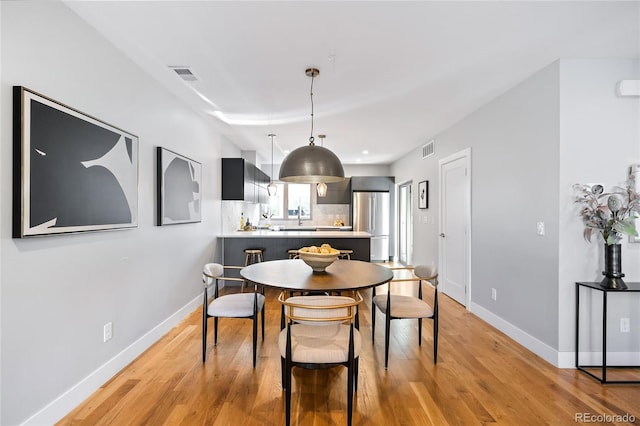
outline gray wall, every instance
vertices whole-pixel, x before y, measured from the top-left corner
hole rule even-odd
[[[391,166],[397,182],[412,181],[415,188],[420,180],[430,180],[430,208],[414,212],[415,263],[438,263],[438,160],[470,146],[472,154],[472,193],[471,310],[555,365],[567,367],[573,366],[575,281],[601,279],[603,251],[601,243],[585,243],[582,238],[582,226],[574,200],[571,184],[600,182],[608,187],[624,182],[628,165],[640,162],[640,102],[638,98],[619,98],[615,92],[616,83],[623,79],[640,79],[639,60],[560,60],[545,68],[435,137],[435,156],[421,161],[419,147]],[[640,299],[625,298],[609,307],[616,313],[610,317],[610,348],[628,363],[637,362],[640,351],[640,340],[635,333],[620,335],[618,328],[619,317],[631,317],[631,331],[640,329]],[[640,244],[624,243],[623,250],[623,268],[628,281],[640,281]],[[589,336],[599,349],[599,301],[593,300],[584,314],[592,319],[593,332]],[[546,237],[536,236],[537,221],[545,221]],[[497,288],[497,301],[490,300],[491,288]]]
[[[414,212],[414,263],[438,263],[438,199],[439,193],[438,160],[466,148],[471,147],[472,190],[471,283],[472,305],[481,306],[550,345],[557,345],[557,299],[555,295],[557,276],[557,235],[558,181],[558,64],[552,65],[465,118],[451,128],[435,137],[435,155],[421,161],[418,149],[391,166],[398,183],[409,180],[414,182],[414,203],[417,207],[417,182],[424,180],[430,181],[430,202],[428,210]],[[536,221],[545,221],[547,229],[546,237],[536,237]],[[491,288],[496,288],[498,296],[496,301],[491,300]]]
[[[624,79],[640,79],[640,61],[636,59],[584,60],[561,60],[560,74],[561,112],[560,154],[561,166],[559,193],[562,201],[559,212],[560,224],[559,257],[560,262],[558,296],[560,309],[559,316],[560,351],[571,357],[574,346],[574,281],[600,281],[602,277],[604,250],[601,238],[589,243],[582,238],[583,227],[577,218],[578,208],[571,200],[573,193],[571,188],[574,183],[601,183],[607,189],[625,182],[628,165],[640,163],[640,97],[618,97],[616,91],[617,82]],[[608,359],[630,365],[640,363],[640,297],[627,294],[610,297],[609,316],[608,349],[617,353],[611,355]],[[627,281],[640,281],[640,243],[627,243],[626,238],[623,242],[622,268]],[[584,304],[583,318],[592,318],[591,351],[601,349],[601,301]],[[619,321],[621,317],[631,318],[631,333],[620,334]]]
[[[0,228],[1,243],[0,288],[2,425],[22,423],[57,398],[71,396],[88,378],[97,383],[106,381],[119,367],[113,362],[125,363],[154,340],[153,330],[160,332],[196,307],[201,293],[201,266],[214,255],[216,235],[220,226],[219,160],[221,153],[234,151],[219,129],[181,104],[82,21],[61,2],[1,2],[1,130],[0,171],[1,175]],[[12,85],[23,85],[139,136],[139,225],[137,229],[17,240],[11,238],[12,126]],[[162,146],[202,162],[203,169],[203,223],[155,227],[155,146]],[[103,324],[113,321],[113,339],[103,344]],[[56,420],[39,418],[38,423],[50,423]]]

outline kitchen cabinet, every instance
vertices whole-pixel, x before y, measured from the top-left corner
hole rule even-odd
[[[354,191],[383,192],[391,191],[394,185],[395,181],[394,177],[386,176],[351,176],[351,190]]]
[[[222,200],[235,200],[259,203],[267,203],[267,186],[270,180],[268,175],[251,163],[241,158],[222,158]]]
[[[328,183],[327,186],[327,193],[325,197],[317,197],[317,204],[351,204],[351,178],[345,178],[342,182]]]
[[[369,234],[363,233],[355,233],[348,231],[339,232],[331,231],[327,232],[317,231],[298,232],[274,231],[255,231],[243,232],[238,231],[217,237],[222,241],[222,264],[240,266],[245,265],[245,256],[244,249],[251,248],[262,248],[264,261],[288,259],[288,250],[314,245],[319,246],[326,243],[337,249],[349,249],[354,251],[351,255],[352,260],[370,261],[371,239]]]

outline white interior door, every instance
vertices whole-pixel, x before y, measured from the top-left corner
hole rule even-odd
[[[470,215],[471,195],[470,148],[439,161],[440,187],[440,208],[439,281],[443,292],[468,308],[470,301],[470,282],[469,278],[470,264]]]
[[[399,211],[398,216],[399,234],[399,262],[405,265],[410,265],[412,262],[413,239],[412,208],[412,186],[411,181],[400,185],[398,189],[399,195]]]

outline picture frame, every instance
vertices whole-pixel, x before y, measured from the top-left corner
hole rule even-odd
[[[429,192],[428,181],[421,181],[418,185],[418,207],[421,209],[427,209],[428,207]]]
[[[201,222],[201,204],[202,170],[201,164],[194,160],[164,148],[157,146],[157,225],[160,226],[177,224]]]
[[[22,86],[13,86],[13,203],[12,236],[16,238],[106,230],[133,228],[138,226],[138,137],[130,133]]]

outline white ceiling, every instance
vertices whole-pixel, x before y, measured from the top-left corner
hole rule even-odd
[[[541,1],[537,2],[415,2],[321,1],[317,2],[123,1],[68,1],[67,5],[181,100],[215,120],[222,117],[224,134],[243,150],[256,151],[262,162],[270,163],[269,133],[276,133],[276,164],[281,158],[281,150],[291,150],[308,142],[311,124],[310,79],[304,72],[310,65],[320,69],[320,76],[314,80],[314,135],[327,134],[324,145],[335,152],[345,164],[388,164],[421,145],[479,107],[559,58],[640,58],[640,2]],[[168,66],[189,66],[200,80],[192,83],[184,83]]]

